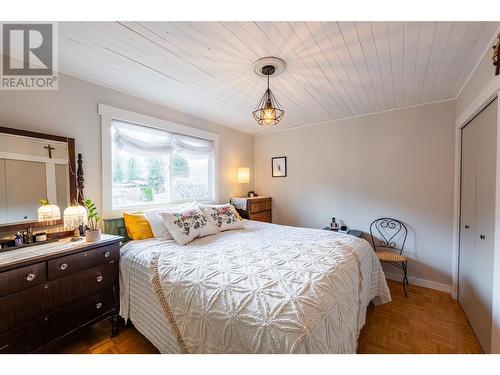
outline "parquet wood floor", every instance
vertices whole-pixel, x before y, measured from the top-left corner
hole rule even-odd
[[[452,298],[450,294],[426,288],[409,286],[408,291],[409,297],[405,299],[401,284],[393,281],[388,281],[393,301],[389,304],[368,307],[367,322],[361,333],[358,348],[358,353],[370,353],[377,354],[386,353],[429,354],[436,353],[447,354],[458,353],[462,354],[473,353],[482,353],[481,348],[459,303]]]
[[[403,294],[401,284],[393,281],[388,281],[393,299],[391,303],[379,306],[370,306],[367,315],[367,322],[360,335],[358,353],[372,353],[376,354],[391,353],[481,353],[481,349],[463,311],[457,301],[451,298],[450,294],[420,287],[410,286],[408,290],[409,297],[405,298]],[[159,353],[154,346],[134,328],[123,329],[116,337],[110,338],[110,321],[106,320],[96,325],[76,336],[60,350],[64,353],[85,353],[106,354],[123,353],[132,354]]]

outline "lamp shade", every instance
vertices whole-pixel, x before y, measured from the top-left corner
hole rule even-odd
[[[61,218],[59,206],[52,204],[43,204],[38,210],[38,221],[43,221],[58,220]]]
[[[238,183],[246,184],[249,183],[249,178],[250,172],[249,168],[245,167],[241,167],[239,168],[238,169],[238,178],[237,176]]]
[[[64,211],[63,215],[64,217],[64,226],[68,228],[75,228],[82,224],[85,225],[87,224],[87,211],[84,206],[78,205],[73,205],[67,207]]]

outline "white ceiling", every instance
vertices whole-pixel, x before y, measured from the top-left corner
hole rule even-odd
[[[271,88],[285,109],[285,118],[276,128],[294,127],[414,105],[455,98],[490,42],[499,24],[483,22],[64,22],[59,24],[60,44],[60,71],[128,93],[204,119],[251,133],[259,133],[266,129],[256,124],[251,114],[265,89],[266,81],[253,72],[252,63],[261,57],[278,56],[287,62],[286,72],[271,80]]]

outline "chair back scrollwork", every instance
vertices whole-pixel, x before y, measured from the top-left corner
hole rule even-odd
[[[378,248],[388,248],[397,251],[402,254],[406,242],[408,230],[405,224],[397,219],[389,218],[378,218],[371,223],[370,228],[370,233],[372,245],[375,250]]]

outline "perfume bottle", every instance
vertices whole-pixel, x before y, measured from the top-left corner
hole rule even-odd
[[[337,224],[335,217],[332,217],[332,220],[330,225],[332,229],[332,230],[337,231],[338,231],[340,226],[338,222]]]
[[[15,238],[15,246],[18,246],[23,245],[23,237],[21,233],[19,232],[17,232]]]

